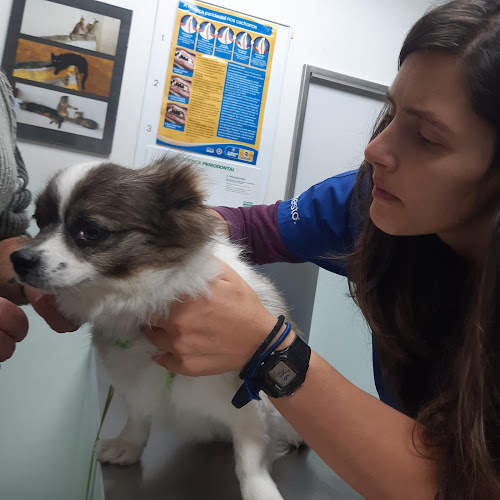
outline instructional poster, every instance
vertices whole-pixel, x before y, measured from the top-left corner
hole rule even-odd
[[[181,154],[186,160],[195,163],[206,180],[207,204],[239,207],[266,202],[269,176],[274,154],[274,146],[288,50],[291,38],[291,27],[279,23],[266,21],[255,16],[200,2],[172,2],[161,0],[158,6],[134,164],[137,169],[166,154]]]
[[[223,9],[197,2],[181,2],[178,7],[158,127],[157,144],[161,146],[169,146],[201,154],[253,165],[257,163],[266,100],[276,36],[276,26]]]

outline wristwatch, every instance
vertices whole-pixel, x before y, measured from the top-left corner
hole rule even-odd
[[[272,352],[259,366],[253,378],[255,385],[269,396],[275,398],[279,398],[292,395],[304,382],[309,364],[311,353],[311,349],[299,335],[296,335],[295,339],[289,346],[282,350]]]

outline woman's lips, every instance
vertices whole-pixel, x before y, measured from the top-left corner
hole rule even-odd
[[[376,185],[375,184],[372,193],[373,197],[375,198],[387,200],[398,200],[399,198],[386,191],[385,191]]]

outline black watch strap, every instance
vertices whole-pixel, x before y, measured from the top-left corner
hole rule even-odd
[[[277,317],[277,322],[269,334],[256,351],[241,373],[239,375],[241,379],[247,379],[252,372],[252,367],[255,361],[255,364],[265,352],[283,325],[285,318],[283,314]]]

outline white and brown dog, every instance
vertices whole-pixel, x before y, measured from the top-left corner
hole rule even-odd
[[[288,448],[302,444],[301,438],[279,414],[264,395],[262,401],[253,401],[238,411],[230,402],[241,383],[237,373],[194,378],[177,375],[169,391],[166,387],[165,370],[151,360],[156,350],[140,331],[153,315],[167,314],[170,304],[180,296],[208,293],[210,283],[219,273],[214,255],[230,265],[250,284],[266,307],[275,315],[286,314],[286,305],[272,284],[244,261],[240,249],[220,234],[217,220],[203,202],[204,194],[197,170],[177,156],[159,160],[138,171],[110,163],[79,165],[57,173],[37,200],[35,217],[41,232],[11,256],[18,280],[56,296],[61,309],[68,316],[91,324],[93,344],[114,386],[124,399],[128,410],[128,422],[116,438],[100,440],[96,451],[99,461],[125,465],[138,461],[148,440],[152,413],[165,398],[181,417],[179,421],[190,422],[189,435],[204,439],[224,434],[233,439],[237,474],[244,500],[283,500],[269,473],[272,462]]]

